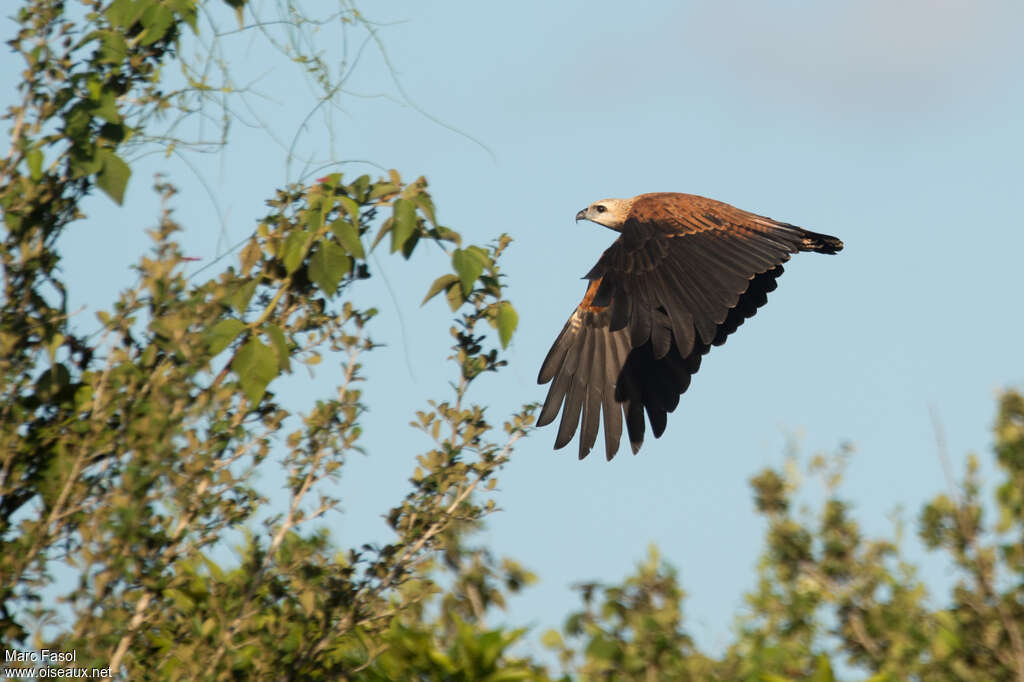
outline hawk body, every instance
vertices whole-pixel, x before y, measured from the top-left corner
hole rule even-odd
[[[645,412],[656,439],[665,431],[668,413],[674,410],[711,345],[719,345],[766,301],[791,254],[801,251],[836,253],[844,246],[839,239],[753,214],[712,199],[679,193],[652,193],[628,199],[605,199],[577,213],[576,220],[587,219],[621,233],[585,277],[589,282],[584,298],[570,317],[541,366],[538,382],[552,382],[537,423],[543,427],[563,412],[554,447],[563,448],[580,428],[579,458],[587,456],[596,441],[599,422],[603,414],[606,458],[611,459],[618,450],[624,419],[633,453],[639,450],[645,434]]]

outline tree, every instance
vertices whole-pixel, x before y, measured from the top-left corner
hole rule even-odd
[[[927,547],[946,556],[960,574],[951,596],[934,600],[895,540],[865,538],[851,514],[851,503],[839,497],[842,465],[849,452],[811,460],[810,472],[825,475],[827,498],[813,514],[794,512],[798,483],[794,473],[767,469],[751,479],[757,511],[767,520],[766,540],[755,587],[746,597],[747,611],[737,617],[736,639],[721,656],[710,656],[695,649],[680,616],[681,589],[672,570],[653,553],[622,585],[582,585],[583,610],[568,617],[563,633],[547,632],[546,641],[581,679],[679,680],[684,679],[756,680],[833,680],[843,668],[874,682],[914,679],[1024,680],[1024,648],[1020,647],[1024,618],[1024,494],[1024,395],[1010,390],[1001,396],[995,427],[995,454],[1002,476],[995,493],[996,522],[987,522],[976,458],[972,455],[956,495],[939,494],[921,510],[918,533]]]
[[[12,149],[0,168],[0,200],[4,209],[2,355],[0,518],[3,542],[0,570],[3,640],[10,645],[75,649],[79,664],[137,678],[269,677],[331,678],[426,661],[438,664],[437,647],[448,647],[467,676],[497,668],[516,634],[467,630],[498,597],[495,579],[515,588],[530,577],[513,562],[499,566],[488,553],[465,545],[465,538],[494,505],[480,496],[531,424],[531,407],[510,417],[500,438],[468,391],[481,376],[505,366],[501,354],[517,324],[516,311],[504,297],[499,259],[510,240],[503,235],[487,246],[462,245],[460,234],[438,223],[425,179],[405,182],[395,170],[378,179],[329,174],[310,186],[289,186],[269,200],[270,210],[238,253],[238,262],[207,281],[194,282],[182,275],[171,184],[157,183],[165,205],[152,234],[153,251],[138,262],[139,284],[126,289],[90,333],[70,320],[56,245],[61,234],[83,218],[82,201],[98,188],[120,204],[131,170],[120,154],[127,140],[144,138],[153,114],[181,102],[162,88],[161,68],[175,59],[184,32],[198,30],[199,1],[87,2],[85,18],[73,18],[61,1],[36,0],[21,7],[19,33],[10,44],[26,63],[21,104],[11,108]],[[366,254],[382,240],[407,260],[428,241],[450,254],[453,272],[439,278],[426,296],[444,292],[452,311],[452,391],[419,413],[415,422],[436,444],[421,456],[408,495],[389,511],[394,540],[380,547],[336,548],[313,522],[337,506],[326,491],[360,440],[362,356],[377,347],[369,335],[375,310],[354,306],[348,294],[371,276]],[[292,415],[273,394],[274,382],[301,363],[315,367],[327,353],[343,356],[336,394],[322,397],[307,414]],[[273,510],[251,485],[254,472],[267,465],[275,433],[291,425],[285,440],[287,508]],[[443,612],[445,637],[424,646],[424,608],[436,598],[442,565],[457,577]],[[230,528],[247,531],[235,566],[222,566],[211,558]],[[52,571],[61,564],[75,568],[74,585],[57,585]],[[271,517],[261,529],[252,523],[258,513]],[[55,623],[52,635],[30,624]]]

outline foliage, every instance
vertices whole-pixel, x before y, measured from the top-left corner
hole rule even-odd
[[[473,254],[470,267],[452,257],[460,288],[450,294],[455,379],[450,397],[433,402],[415,421],[435,442],[411,478],[412,491],[387,514],[395,539],[386,545],[342,550],[314,523],[339,504],[328,492],[361,437],[363,357],[377,346],[368,333],[376,310],[354,305],[350,292],[371,276],[367,255],[384,238],[407,260],[421,243],[462,246],[460,234],[438,223],[425,179],[406,183],[396,171],[377,179],[329,174],[311,186],[288,186],[267,202],[270,210],[238,254],[238,263],[203,283],[184,277],[173,216],[174,188],[164,181],[156,186],[165,201],[151,251],[137,263],[138,282],[98,315],[99,332],[83,331],[68,315],[57,242],[62,232],[84,217],[81,203],[97,187],[120,204],[130,172],[117,147],[149,120],[137,110],[168,106],[158,78],[184,30],[196,30],[197,2],[89,2],[82,25],[69,18],[62,3],[38,0],[21,9],[21,30],[11,46],[26,59],[22,104],[11,109],[13,148],[2,167],[4,311],[0,331],[2,384],[0,501],[2,630],[4,643],[75,649],[80,665],[106,667],[134,678],[277,677],[282,670],[306,679],[352,674],[392,647],[414,654],[424,636],[423,609],[440,592],[439,555],[459,578],[448,599],[471,593],[486,608],[501,601],[490,582],[525,583],[529,575],[512,562],[499,567],[488,552],[463,546],[463,538],[494,505],[480,496],[533,421],[529,407],[510,417],[501,439],[468,394],[474,380],[505,365],[482,321],[495,328],[504,347],[514,331],[514,310],[504,297],[498,260],[510,239],[454,251]],[[303,365],[318,366],[326,355],[342,357],[338,387],[304,414],[293,414],[276,399],[275,381]],[[516,634],[495,630],[478,636],[463,623],[432,644],[476,672],[497,668]],[[251,482],[283,440],[287,507],[273,510]],[[232,529],[246,529],[234,568],[214,561]],[[59,563],[73,569],[78,580],[70,586],[55,581]],[[444,609],[448,623],[462,618],[460,604]],[[60,625],[56,639],[39,627],[48,623]]]
[[[0,164],[3,300],[0,330],[0,636],[6,648],[76,650],[78,666],[109,668],[112,676],[139,679],[549,680],[552,673],[524,650],[524,631],[489,626],[489,614],[536,579],[525,567],[474,543],[474,532],[494,508],[497,475],[532,423],[532,405],[508,416],[501,433],[470,393],[477,380],[504,369],[504,352],[519,324],[499,267],[509,237],[474,246],[440,222],[425,178],[407,181],[395,170],[376,178],[328,173],[313,184],[287,184],[267,200],[268,211],[238,250],[237,261],[203,282],[184,277],[173,185],[156,183],[164,206],[150,235],[153,249],[136,264],[137,281],[88,324],[67,311],[69,283],[62,278],[59,237],[85,219],[84,201],[98,191],[120,204],[132,188],[129,145],[178,144],[153,129],[163,114],[192,115],[183,93],[208,94],[212,88],[188,68],[188,88],[169,92],[162,77],[212,4],[191,0],[85,0],[74,17],[59,0],[27,0],[16,17],[20,28],[10,45],[25,63],[19,103],[8,109],[12,145]],[[1002,478],[989,505],[972,456],[962,485],[931,500],[919,517],[920,538],[953,566],[959,579],[949,598],[931,598],[896,540],[866,538],[838,490],[845,453],[812,461],[812,472],[826,477],[826,499],[814,512],[797,510],[798,475],[769,469],[751,479],[756,508],[766,521],[765,547],[733,641],[722,651],[702,652],[686,629],[679,578],[655,550],[620,584],[583,583],[581,609],[543,637],[567,679],[827,681],[849,673],[876,681],[912,679],[1024,680],[1024,397],[1010,390],[1001,397],[995,428],[995,454]],[[437,325],[423,334],[450,331],[452,381],[411,419],[431,444],[417,459],[405,498],[385,503],[392,535],[383,545],[339,546],[321,523],[339,504],[330,491],[362,441],[364,357],[375,350],[373,308],[357,303],[375,247],[406,260],[423,257],[420,244],[442,252],[451,269],[436,278],[422,301],[444,294],[452,315],[435,305]],[[331,373],[337,385],[301,413],[276,394],[286,375],[300,371]],[[293,54],[332,98],[340,91],[319,54]],[[260,471],[280,482],[282,505],[264,497],[253,484]],[[344,4],[339,20],[357,23],[360,14]],[[242,24],[246,2],[227,0]]]
[[[766,546],[759,565],[756,588],[747,595],[747,611],[738,617],[736,639],[721,656],[711,657],[695,649],[680,616],[681,591],[672,568],[661,563],[655,551],[622,585],[582,585],[584,608],[567,619],[563,633],[548,631],[545,641],[582,680],[605,679],[666,680],[693,679],[750,680],[833,680],[842,668],[874,682],[914,679],[1024,680],[1024,648],[1020,648],[1024,618],[1024,505],[1020,504],[1024,467],[1024,396],[1011,390],[1002,395],[995,427],[997,461],[1003,476],[995,497],[996,522],[986,524],[976,457],[969,457],[966,474],[956,496],[938,495],[922,509],[919,531],[925,546],[948,557],[961,576],[949,597],[937,608],[895,540],[865,538],[851,514],[851,504],[837,496],[846,451],[832,458],[815,457],[810,471],[825,475],[828,496],[816,513],[796,514],[797,475],[768,469],[751,479],[757,511],[767,520]]]
[[[87,3],[87,32],[66,17],[63,2],[43,0],[23,6],[18,15],[20,29],[9,45],[25,59],[20,103],[5,115],[12,123],[12,148],[0,166],[0,197],[5,231],[0,256],[3,269],[4,307],[0,324],[0,449],[3,459],[0,481],[0,530],[4,542],[0,623],[5,641],[22,641],[26,634],[13,604],[39,602],[38,590],[48,583],[47,563],[91,542],[78,529],[98,500],[92,493],[114,494],[102,469],[118,477],[121,496],[148,485],[147,473],[130,467],[119,473],[114,454],[117,431],[135,436],[144,428],[162,429],[158,413],[147,416],[148,426],[131,423],[116,407],[125,404],[124,386],[145,391],[147,377],[124,359],[147,352],[146,363],[152,367],[168,365],[167,343],[117,349],[118,356],[100,370],[94,342],[71,329],[56,244],[63,231],[82,217],[81,202],[96,187],[120,203],[130,172],[117,151],[132,132],[121,103],[129,93],[157,109],[163,99],[158,87],[159,64],[171,57],[181,27],[194,22],[195,6],[184,1],[141,12],[121,1],[102,9],[98,3]],[[111,324],[125,332],[134,322],[131,309],[111,315]],[[152,261],[144,265],[157,277],[166,265]],[[113,532],[131,518],[125,514],[109,529]],[[167,395],[171,406],[182,396]],[[223,509],[227,521],[234,510]]]
[[[576,660],[577,654],[555,630],[545,634],[545,644],[558,651],[562,665],[576,665],[580,679],[694,680],[705,679],[712,669],[708,660],[698,652],[691,638],[683,628],[682,600],[685,594],[678,583],[675,570],[661,560],[655,547],[650,547],[648,558],[638,566],[635,574],[626,578],[622,585],[602,586],[592,583],[579,586],[585,609],[568,617],[565,626],[566,639],[586,641],[581,661]]]

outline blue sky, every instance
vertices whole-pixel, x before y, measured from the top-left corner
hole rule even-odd
[[[375,45],[368,45],[338,107],[312,115],[296,149],[347,173],[374,172],[360,159],[429,178],[440,221],[479,243],[506,231],[516,239],[503,266],[521,319],[507,371],[481,381],[474,396],[496,421],[522,403],[544,399],[535,377],[544,354],[584,291],[580,279],[616,235],[597,226],[572,221],[576,211],[597,199],[661,190],[697,193],[843,239],[847,249],[833,257],[805,253],[793,259],[766,307],[706,359],[660,440],[648,439],[639,455],[576,461],[574,444],[554,454],[554,426],[522,442],[499,482],[498,505],[482,540],[534,570],[542,581],[511,603],[504,622],[555,627],[579,603],[570,583],[583,580],[618,581],[654,542],[681,573],[690,629],[704,647],[724,646],[744,590],[750,589],[764,526],[753,511],[747,479],[765,466],[780,466],[792,440],[804,455],[855,444],[843,490],[868,534],[890,534],[889,512],[901,507],[912,524],[923,501],[947,487],[928,411],[939,414],[957,477],[967,450],[987,453],[995,397],[1000,387],[1024,385],[1019,347],[1024,329],[1018,301],[1024,233],[1019,205],[1024,169],[1024,49],[1014,37],[1024,6],[1011,1],[867,0],[862,2],[548,3],[383,3],[361,7],[377,27],[403,97]],[[252,94],[225,152],[189,157],[217,202],[180,162],[151,157],[137,165],[123,210],[99,197],[89,205],[90,218],[67,236],[65,268],[78,307],[101,309],[126,282],[157,214],[149,178],[161,170],[182,188],[176,206],[186,252],[209,261],[251,232],[275,186],[324,174],[287,163],[287,142],[315,103],[315,91],[295,67],[269,53],[259,38],[242,34],[222,43],[237,83],[251,84]],[[368,358],[366,457],[352,457],[338,488],[346,514],[331,518],[338,542],[347,546],[387,537],[381,515],[406,492],[414,455],[429,444],[406,424],[451,372],[437,363],[449,343],[440,300],[418,307],[427,286],[447,266],[443,254],[425,248],[410,268],[380,252],[374,279],[359,297],[383,309],[374,336],[389,345]],[[334,385],[341,373],[326,363],[313,378],[297,374],[285,382],[297,401]],[[317,36],[329,59],[341,59],[340,33],[327,26]],[[948,583],[948,566],[926,557],[924,576],[936,586]],[[17,68],[8,68],[0,82],[10,98]],[[398,312],[382,279],[399,295]],[[910,538],[911,556],[925,557]],[[351,56],[361,35],[352,29]]]

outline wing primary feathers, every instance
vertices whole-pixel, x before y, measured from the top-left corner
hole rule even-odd
[[[552,422],[557,415],[565,397],[572,376],[564,373],[558,375],[549,390],[540,414],[537,421],[538,426],[544,426]]]
[[[783,273],[783,266],[779,265],[774,268],[753,278],[747,290],[741,297],[736,306],[730,310],[726,319],[718,328],[713,345],[720,345],[724,344],[728,336],[735,331],[747,319],[753,316],[759,308],[767,302],[767,294],[776,289],[777,285],[776,279]]]
[[[634,278],[631,283],[635,284],[627,289],[627,295],[631,295],[634,301],[632,309],[633,318],[631,328],[631,343],[634,348],[640,346],[649,338],[651,331],[651,315],[652,305],[645,287]]]
[[[687,246],[690,252],[684,255],[686,262],[692,265],[693,270],[700,273],[700,282],[710,291],[717,295],[717,300],[710,299],[715,308],[722,311],[721,318],[712,320],[717,323],[724,319],[724,314],[746,287],[748,281],[753,273],[736,271],[726,266],[719,252],[724,250],[722,244],[712,244],[705,238],[694,238]]]
[[[587,375],[594,344],[594,335],[590,329],[584,328],[582,332],[582,343],[575,344],[574,349],[579,348],[576,354],[579,363],[572,367],[572,377],[563,408],[562,417],[556,439],[555,449],[563,448],[572,438],[579,423],[583,404],[587,391]]]
[[[692,348],[695,340],[694,317],[693,311],[696,307],[689,291],[682,283],[675,267],[665,267],[662,274],[669,288],[673,291],[675,298],[669,312],[672,329],[676,345],[682,354],[688,354]]]
[[[578,324],[572,342],[568,347],[562,362],[562,366],[560,371],[574,376],[581,362],[581,356],[588,339],[587,328],[584,324]],[[581,313],[580,318],[582,323],[583,316]]]
[[[667,414],[666,410],[656,407],[651,404],[645,405],[648,418],[651,424],[652,432],[655,438],[659,438],[663,434],[667,424]]]
[[[613,297],[611,305],[609,327],[610,331],[615,332],[626,327],[629,321],[631,308],[631,298],[626,295],[619,287]]]
[[[680,392],[678,386],[680,380],[673,381],[673,362],[678,354],[673,352],[666,355],[654,373],[655,387],[660,393],[660,403],[665,412],[673,412],[678,407]]]
[[[698,282],[699,278],[690,274],[685,267],[680,265],[673,268],[674,273],[681,286],[681,290],[685,290],[693,306],[693,320],[694,326],[701,339],[705,341],[713,337],[715,326],[711,318],[713,313],[708,304],[709,295]]]
[[[668,352],[671,346],[672,341],[670,321],[666,313],[662,309],[658,309],[652,317],[652,324],[651,337],[652,351],[656,360],[664,357]]]
[[[568,349],[574,342],[579,326],[579,313],[577,309],[572,315],[565,325],[543,361],[538,377],[538,384],[544,384],[551,380],[557,373],[564,362],[565,355]]]
[[[604,358],[607,342],[605,329],[589,329],[588,334],[595,338],[588,356],[589,362],[582,375],[586,382],[579,447],[579,459],[583,459],[590,452],[596,440],[600,420],[602,397],[602,380],[604,372]]]
[[[621,437],[622,421],[622,408],[615,400],[614,396],[615,386],[620,368],[624,362],[628,351],[620,341],[624,335],[620,333],[608,332],[605,348],[604,375],[601,379],[602,395],[602,410],[604,417],[604,428],[606,459],[611,460],[618,450]]]
[[[638,400],[627,402],[625,407],[626,417],[627,431],[633,455],[637,454],[643,442],[645,429],[643,404]]]
[[[727,249],[729,245],[711,241],[704,237],[695,237],[688,240],[676,241],[680,246],[675,249],[678,253],[677,260],[684,260],[689,263],[701,264],[705,280],[721,289],[729,288],[732,282],[739,278],[744,280],[749,278],[749,273],[736,266],[730,257]]]

